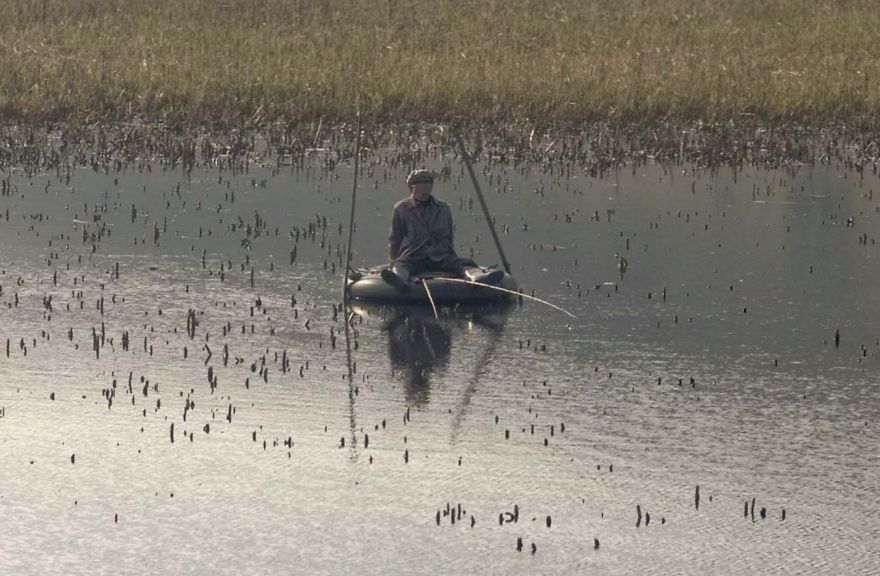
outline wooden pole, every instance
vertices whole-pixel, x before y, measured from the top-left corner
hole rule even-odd
[[[503,267],[506,273],[510,274],[510,266],[502,247],[489,212],[488,208],[472,167],[465,145],[460,135],[456,134],[456,139],[459,146],[462,157],[475,190],[485,218],[489,227],[491,234],[501,259]]]
[[[427,282],[424,278],[421,278],[421,282],[425,290],[432,308],[434,315],[435,319],[439,319],[439,315],[432,295]]]
[[[348,227],[348,236],[346,250],[345,267],[343,285],[343,301],[347,300],[348,296],[348,286],[352,246],[353,233],[355,217],[356,195],[359,167],[359,154],[361,137],[360,114],[359,111],[357,115],[356,132],[356,141],[354,165],[354,176],[351,203],[350,217]]]
[[[473,286],[475,285],[484,288],[498,291],[513,295],[520,298],[524,298],[538,302],[560,311],[573,318],[576,318],[576,316],[563,308],[545,300],[515,291],[488,284],[457,278],[441,277],[437,277],[436,280],[440,281],[467,284]]]

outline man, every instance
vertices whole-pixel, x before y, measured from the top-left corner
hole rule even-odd
[[[494,285],[504,276],[502,271],[483,272],[473,260],[459,257],[455,252],[453,244],[453,221],[449,205],[432,196],[434,175],[430,170],[418,169],[411,172],[406,180],[410,190],[410,196],[396,203],[393,209],[389,243],[391,266],[381,272],[383,280],[400,289],[407,289],[411,275],[432,271],[448,272],[475,282]]]

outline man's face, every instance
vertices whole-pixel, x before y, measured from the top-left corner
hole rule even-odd
[[[418,182],[410,186],[412,196],[419,202],[424,202],[431,196],[433,184],[426,182]]]

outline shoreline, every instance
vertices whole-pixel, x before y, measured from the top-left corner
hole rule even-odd
[[[392,150],[397,163],[410,163],[438,147],[456,150],[452,135],[459,132],[478,161],[531,163],[553,169],[580,169],[595,177],[611,170],[647,162],[708,168],[756,166],[766,169],[837,162],[858,172],[868,169],[876,173],[880,162],[880,133],[837,123],[818,127],[790,123],[768,126],[751,117],[740,123],[622,123],[592,122],[561,130],[540,129],[538,123],[525,123],[475,127],[422,123],[363,124],[363,146],[367,157],[379,150]],[[325,151],[334,163],[353,157],[355,125],[350,122],[330,123],[321,119],[316,122],[278,123],[216,130],[206,126],[174,126],[136,122],[95,123],[87,126],[60,123],[35,126],[21,123],[0,124],[0,174],[11,169],[49,170],[76,165],[106,166],[151,161],[192,168],[220,163],[248,164],[254,162],[273,163],[280,166],[305,164],[310,156]]]

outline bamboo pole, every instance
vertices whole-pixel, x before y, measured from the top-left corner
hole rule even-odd
[[[360,114],[358,111],[356,126],[356,140],[354,166],[354,174],[350,214],[348,229],[348,236],[346,248],[346,256],[345,260],[343,286],[343,300],[347,300],[348,294],[348,286],[354,225],[355,217],[356,195],[359,166],[359,156],[361,137]]]
[[[477,180],[464,143],[460,135],[456,134],[456,138],[464,162],[470,178],[478,197],[483,213],[488,225],[493,239],[501,259],[503,268],[507,274],[510,274],[510,266],[502,247],[493,222],[490,215],[487,205]]]
[[[560,311],[575,319],[576,316],[563,308],[559,306],[536,297],[523,294],[519,292],[492,285],[473,281],[456,278],[442,277],[438,277],[434,280],[466,284],[473,286],[476,285],[485,288],[499,291],[538,302]]]
[[[439,319],[439,315],[432,295],[427,282],[424,278],[421,278],[421,282],[425,290],[434,313],[435,319]]]

